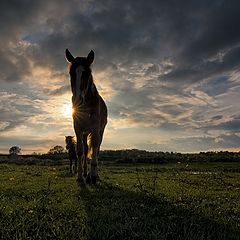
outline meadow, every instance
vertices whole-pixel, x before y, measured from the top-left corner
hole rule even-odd
[[[155,165],[123,164],[101,165],[99,173],[102,180],[96,186],[90,185],[84,185],[78,186],[73,175],[69,174],[67,165],[57,166],[18,165],[5,163],[0,165],[0,239],[88,239],[175,239],[203,240],[210,239],[240,239],[240,163],[172,163]]]

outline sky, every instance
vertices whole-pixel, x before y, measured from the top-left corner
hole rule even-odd
[[[189,1],[167,0],[124,0],[120,1],[106,0],[34,0],[0,0],[0,153],[7,153],[10,147],[16,145],[21,147],[23,153],[46,152],[55,145],[64,145],[65,136],[74,135],[69,107],[71,103],[71,94],[68,67],[64,53],[67,47],[74,56],[87,56],[91,49],[95,51],[95,60],[92,69],[94,81],[99,92],[105,100],[109,111],[108,121],[101,149],[128,149],[135,148],[153,151],[192,152],[209,151],[240,151],[240,2],[236,0]]]

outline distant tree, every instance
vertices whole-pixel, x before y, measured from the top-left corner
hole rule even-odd
[[[62,146],[58,145],[56,146],[55,146],[48,151],[48,154],[61,154],[65,153],[65,150]]]
[[[31,153],[31,155],[41,155],[41,153],[39,152],[35,152]]]
[[[12,146],[9,150],[9,154],[12,155],[17,155],[21,153],[21,148],[18,146]]]

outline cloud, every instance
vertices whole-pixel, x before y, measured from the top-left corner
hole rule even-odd
[[[240,6],[240,3],[237,1],[232,1],[231,3],[228,1],[212,1],[210,5],[208,1],[203,1],[204,7],[200,9],[196,17],[199,21],[198,27],[196,29],[197,33],[197,37],[187,46],[186,45],[184,51],[184,56],[191,60],[193,57],[199,59],[205,59],[209,57],[209,56],[213,56],[220,52],[228,49],[239,44],[240,35],[238,31],[236,31],[239,25],[240,18],[237,10]]]
[[[235,133],[239,133],[240,131],[240,117],[238,116],[232,116],[229,121],[226,121],[218,123],[211,125],[205,127],[205,129],[210,130],[223,130],[227,132]],[[217,115],[214,119],[215,120],[220,120],[221,118],[219,119]]]
[[[178,134],[192,133],[187,137],[185,149],[189,149],[193,140],[192,148],[197,149],[209,148],[203,144],[206,133],[208,142],[213,142],[218,137],[226,141],[226,146],[235,145],[226,134],[233,136],[239,132],[239,100],[240,34],[238,30],[240,21],[238,11],[240,3],[236,1],[184,1],[180,4],[178,0],[164,1],[124,1],[120,2],[104,0],[97,1],[55,0],[50,2],[45,0],[31,2],[27,0],[19,1],[1,1],[0,32],[0,63],[1,67],[0,82],[3,94],[0,98],[1,107],[0,128],[2,132],[10,132],[28,124],[30,133],[53,134],[62,136],[71,130],[71,120],[62,113],[62,105],[71,100],[67,62],[64,55],[65,48],[69,48],[74,56],[86,56],[91,49],[95,50],[96,56],[93,68],[94,81],[107,103],[109,110],[109,128],[119,133],[121,137],[120,141],[125,141],[131,146],[147,146],[152,149],[167,148],[166,144],[150,141],[148,134],[155,135],[150,129],[168,133],[164,140],[168,141]],[[177,141],[171,140],[171,147],[176,150],[185,148]],[[141,137],[141,142],[134,140],[143,127],[147,129]],[[124,134],[128,135],[124,129],[132,130],[132,139],[128,141]],[[119,143],[111,137],[117,148]],[[109,141],[107,146],[114,146]],[[51,124],[56,122],[56,128]],[[202,141],[197,141],[197,135]]]
[[[183,149],[183,151],[192,151],[189,149],[194,149],[198,148],[201,151],[209,151],[217,149],[225,149],[238,148],[240,143],[240,137],[235,134],[230,134],[232,135],[220,135],[220,136],[216,138],[209,136],[200,137],[180,138],[176,139],[173,141],[175,146],[176,146]]]
[[[66,93],[70,93],[71,91],[70,85],[65,85],[63,86],[62,86],[56,89],[49,92],[50,95],[59,96],[60,96]]]
[[[11,129],[13,129],[27,121],[30,117],[35,115],[44,113],[44,112],[39,106],[38,102],[28,98],[28,96],[13,94],[6,92],[1,92],[0,105],[1,111],[0,118],[1,126],[1,131],[7,131]]]

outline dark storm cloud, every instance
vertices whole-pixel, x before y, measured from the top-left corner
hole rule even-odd
[[[29,32],[24,39],[38,45],[28,54],[34,61],[36,65],[44,65],[51,66],[53,70],[63,71],[66,67],[64,60],[64,49],[68,46],[74,55],[86,55],[90,49],[94,49],[96,53],[95,69],[105,71],[109,66],[120,65],[127,70],[133,63],[146,62],[152,62],[170,60],[173,65],[167,74],[159,74],[159,80],[171,83],[180,82],[189,84],[225,74],[239,66],[239,47],[235,47],[240,41],[239,31],[234,31],[239,24],[237,10],[239,6],[239,2],[217,1],[183,1],[180,5],[178,1],[167,2],[163,1],[128,1],[124,3],[103,0],[87,2],[82,6],[78,3],[75,8],[64,5],[64,10],[68,13],[59,19],[57,11],[49,16],[44,16],[46,25],[43,33],[44,37],[39,37],[38,31]],[[157,69],[151,68],[145,71],[146,76]],[[221,58],[210,59],[219,54],[224,54]],[[118,72],[114,71],[115,77]],[[114,82],[114,78],[110,80]]]
[[[150,4],[141,3],[136,5],[132,2],[124,4],[111,1],[100,1],[91,3],[91,6],[81,11],[77,11],[73,8],[71,14],[62,19],[55,16],[49,16],[48,22],[48,27],[53,30],[43,39],[35,39],[39,44],[41,49],[51,61],[55,63],[55,67],[63,66],[61,62],[64,48],[68,47],[78,54],[87,54],[88,49],[94,48],[100,58],[104,59],[100,66],[106,66],[112,62],[118,61],[123,62],[133,61],[139,58],[152,58],[158,54],[159,50],[159,39],[158,33],[159,15]],[[154,14],[147,15],[144,11],[144,5],[151,12],[154,10]],[[93,8],[92,12],[85,14],[88,8]],[[143,8],[140,4],[144,4]],[[25,38],[30,40],[30,37]],[[161,48],[164,49],[163,45]]]
[[[152,61],[166,57],[171,59],[175,64],[175,70],[163,78],[174,81],[176,79],[194,81],[199,81],[203,78],[208,77],[214,73],[226,71],[233,67],[239,66],[239,61],[236,57],[239,53],[239,49],[234,49],[225,57],[223,62],[218,61],[203,63],[202,61],[214,56],[220,52],[228,50],[239,43],[240,35],[238,30],[240,21],[238,11],[240,5],[238,1],[200,1],[182,1],[180,5],[178,1],[137,1],[116,2],[112,1],[85,1],[79,2],[71,1],[68,5],[54,0],[51,4],[46,1],[34,1],[34,3],[26,1],[5,1],[1,2],[3,13],[0,18],[3,32],[2,36],[8,40],[12,33],[14,37],[25,36],[24,39],[39,46],[31,53],[36,62],[49,65],[59,70],[64,68],[63,54],[66,47],[70,48],[74,54],[86,55],[90,49],[94,48],[97,53],[98,59],[96,63],[97,68],[106,68],[111,62],[120,63],[127,66],[136,61]],[[32,26],[37,25],[41,34]],[[53,5],[57,7],[55,11],[51,10]],[[194,62],[193,67],[188,64]],[[63,17],[58,17],[60,12]],[[47,15],[50,11],[52,15]]]
[[[5,44],[9,41],[16,41],[21,33],[29,26],[38,21],[38,17],[41,13],[42,10],[44,10],[44,1],[36,1],[24,0],[20,1],[16,0],[2,0],[0,3],[1,14],[0,17],[0,22],[1,46],[4,42]]]
[[[33,24],[38,21],[38,17],[40,14],[39,10],[43,10],[41,6],[44,6],[41,1],[35,1],[33,2],[28,0],[18,1],[14,0],[4,1],[4,0],[0,2],[1,15],[0,13],[0,34],[1,38],[0,45],[0,67],[1,65],[0,81],[20,81],[23,76],[28,70],[30,68],[26,61],[24,55],[19,55],[15,52],[13,48],[14,44],[18,42],[21,34],[29,28]]]
[[[0,81],[19,81],[23,80],[25,76],[29,75],[29,70],[32,68],[29,62],[30,58],[33,62],[37,54],[34,55],[34,52],[38,52],[39,57],[41,50],[40,52],[39,46],[19,46],[19,41],[23,40],[27,34],[27,33],[31,32],[32,33],[37,32],[36,25],[39,31],[45,23],[48,16],[60,11],[60,12],[64,13],[64,1],[60,0],[61,1],[34,1],[24,0],[20,1],[14,0],[4,0],[0,2],[0,7],[1,11],[0,20],[0,34],[1,38],[0,45],[0,64],[1,68]]]
[[[230,69],[232,71],[237,69],[240,65],[240,47],[235,47],[231,49],[220,59],[213,60],[209,61],[207,60],[203,62],[201,62],[197,65],[193,65],[185,67],[179,66],[175,69],[169,73],[159,77],[160,80],[170,81],[174,82],[191,83],[198,82],[207,79],[222,75],[223,74],[229,74]]]
[[[236,0],[231,1],[205,1],[205,8],[201,9],[198,15],[199,24],[200,25],[196,26],[198,32],[197,36],[194,41],[191,41],[189,45],[184,47],[184,56],[190,59],[200,59],[207,58],[212,55],[212,56],[219,52],[227,49],[239,44],[240,34],[238,30],[240,26],[240,17],[239,12],[240,6],[240,2]]]
[[[239,43],[239,31],[234,31],[240,22],[238,13],[239,3],[235,1],[212,1],[209,5],[209,1],[183,1],[180,5],[178,1],[167,2],[163,1],[128,1],[124,2],[103,1],[83,1],[84,5],[73,1],[64,5],[61,1],[55,3],[57,11],[52,11],[50,16],[43,14],[49,12],[52,4],[42,1],[34,1],[34,5],[28,1],[5,1],[1,3],[4,14],[0,18],[2,25],[3,36],[9,41],[10,32],[16,37],[20,35],[25,35],[24,39],[32,43],[37,43],[39,47],[32,51],[32,56],[37,63],[50,64],[56,69],[63,69],[64,65],[63,58],[64,48],[69,47],[75,54],[86,55],[91,48],[95,49],[99,58],[96,64],[97,68],[107,67],[112,62],[122,63],[127,66],[135,61],[150,61],[157,58],[166,57],[170,58],[175,62],[177,69],[164,77],[169,80],[194,78],[199,81],[202,77],[206,77],[211,74],[232,65],[236,59],[226,59],[229,63],[202,64],[202,60],[210,57]],[[196,59],[194,68],[189,67],[187,58],[191,61]],[[31,27],[38,24],[41,35]],[[60,8],[67,14],[63,14],[63,18],[58,17]],[[38,23],[40,14],[42,22]],[[77,5],[73,9],[73,4]],[[204,68],[204,73],[200,74]],[[239,64],[238,60],[235,65]]]

